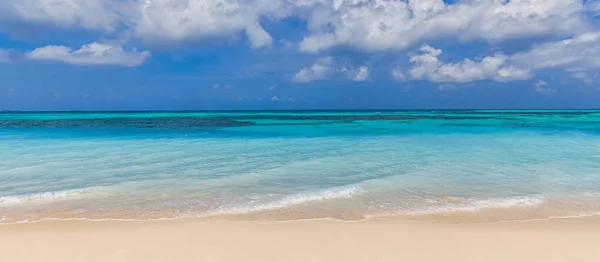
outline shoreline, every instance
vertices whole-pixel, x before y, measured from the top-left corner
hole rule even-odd
[[[287,221],[236,221],[217,219],[185,219],[154,221],[64,221],[59,220],[22,224],[0,225],[0,245],[3,257],[8,261],[46,261],[50,262],[89,261],[399,261],[499,261],[600,261],[600,251],[596,246],[600,238],[600,217],[586,217],[529,221],[459,224],[436,223],[386,218],[374,218],[358,221],[340,221],[328,219]]]
[[[285,222],[322,220],[341,221],[351,221],[392,220],[447,224],[478,224],[487,223],[541,221],[557,219],[600,217],[600,212],[590,210],[578,209],[566,210],[548,203],[542,205],[530,206],[519,206],[507,208],[484,208],[480,210],[466,210],[444,211],[428,213],[400,213],[364,214],[357,210],[341,209],[335,211],[324,209],[319,210],[313,206],[302,205],[292,208],[255,211],[246,213],[200,214],[176,214],[165,212],[155,213],[150,216],[146,215],[132,216],[122,211],[106,212],[51,212],[31,209],[11,217],[8,212],[0,217],[0,226],[19,224],[28,224],[49,221],[117,221],[131,221],[135,222],[156,221],[201,220],[214,220],[260,222]]]
[[[126,223],[162,222],[185,221],[189,220],[196,221],[217,221],[237,223],[297,223],[315,221],[330,221],[342,223],[364,223],[372,221],[403,221],[413,223],[460,225],[495,224],[514,223],[522,223],[559,220],[588,219],[598,219],[600,222],[600,213],[544,217],[536,218],[512,219],[486,220],[476,220],[464,219],[470,217],[471,213],[458,212],[449,214],[443,213],[419,215],[382,215],[366,216],[362,218],[354,219],[342,219],[331,217],[325,217],[278,219],[279,218],[268,219],[262,218],[250,219],[246,219],[235,216],[196,216],[165,218],[149,218],[145,219],[129,218],[79,218],[75,217],[69,218],[43,218],[39,220],[29,221],[6,222],[0,218],[0,227],[6,226],[25,225],[44,223],[58,222],[62,223],[69,222],[80,222],[103,223],[109,222]]]

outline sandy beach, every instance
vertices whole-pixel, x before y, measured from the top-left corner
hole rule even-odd
[[[596,218],[576,219],[557,219],[541,221],[506,222],[475,224],[452,224],[430,223],[392,219],[375,219],[353,222],[325,220],[273,222],[261,221],[252,222],[191,219],[185,220],[136,222],[118,221],[51,221],[30,224],[0,225],[0,260],[8,262],[25,261],[65,262],[76,261],[298,261],[475,261],[493,262],[498,261],[545,261],[600,261],[600,220]]]

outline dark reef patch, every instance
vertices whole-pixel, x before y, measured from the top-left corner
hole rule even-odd
[[[159,117],[157,118],[114,118],[92,119],[72,119],[50,120],[0,120],[0,128],[53,128],[76,127],[98,128],[115,127],[157,128],[170,128],[215,127],[225,127],[248,126],[254,124],[246,121],[239,121],[231,118],[199,117]]]

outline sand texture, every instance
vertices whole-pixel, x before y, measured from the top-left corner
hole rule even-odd
[[[155,261],[356,261],[370,261],[485,262],[553,262],[596,262],[600,261],[600,220],[596,218],[579,219],[561,219],[541,221],[471,224],[441,224],[388,219],[376,219],[354,222],[346,222],[326,220],[271,222],[248,222],[192,219],[188,220],[134,222],[116,221],[48,221],[37,223],[0,226],[0,262],[33,261],[37,262],[106,261],[150,262]]]

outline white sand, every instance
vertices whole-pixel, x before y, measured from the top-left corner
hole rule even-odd
[[[150,262],[157,261],[379,261],[484,262],[551,262],[600,261],[600,219],[595,218],[540,221],[479,224],[438,224],[387,219],[377,219],[355,222],[328,221],[246,222],[207,220],[189,220],[134,222],[47,221],[42,223],[0,226],[0,262],[33,261],[37,262],[106,261]]]

